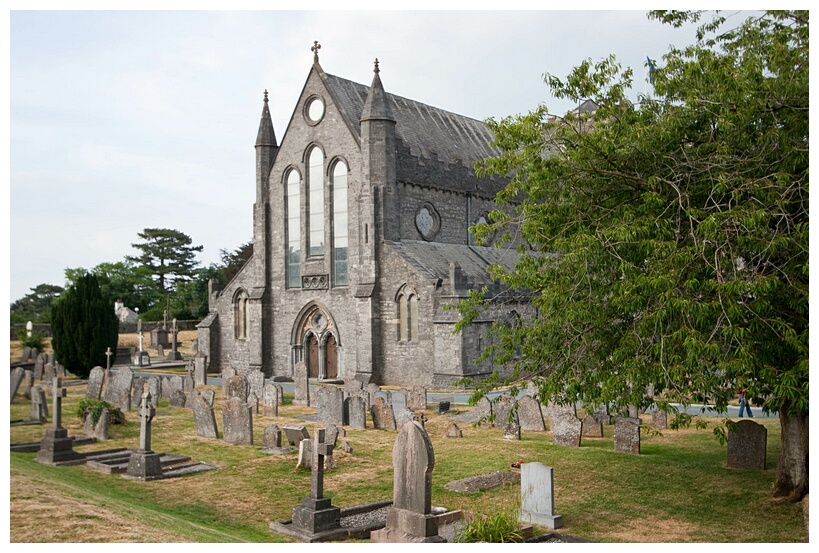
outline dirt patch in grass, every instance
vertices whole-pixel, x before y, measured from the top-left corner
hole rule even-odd
[[[469,493],[497,487],[506,484],[520,482],[520,474],[508,471],[497,471],[492,473],[470,477],[464,479],[448,482],[444,487],[449,490],[464,493]]]
[[[624,542],[661,542],[666,543],[689,542],[699,529],[697,525],[688,522],[666,518],[653,518],[645,515],[637,519],[629,520],[608,532],[606,538]]]

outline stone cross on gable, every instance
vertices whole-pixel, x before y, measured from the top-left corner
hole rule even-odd
[[[319,59],[318,55],[318,51],[321,47],[321,45],[317,42],[319,41],[314,41],[314,45],[311,48],[311,50],[314,54],[314,63],[318,63]]]
[[[111,364],[111,357],[113,354],[110,347],[108,347],[105,353],[107,359],[106,364],[106,373],[110,370]]]
[[[52,383],[53,407],[53,428],[61,428],[61,410],[62,398],[66,396],[66,389],[62,387],[62,379],[59,377],[54,377]]]
[[[143,451],[151,451],[151,422],[155,414],[155,409],[151,402],[151,395],[149,391],[145,390],[142,396],[142,401],[139,412],[140,420],[140,445],[139,449]]]
[[[313,499],[323,499],[324,458],[331,455],[334,447],[334,443],[325,443],[325,429],[320,428],[315,430],[314,436],[312,465],[311,484],[311,495]]]

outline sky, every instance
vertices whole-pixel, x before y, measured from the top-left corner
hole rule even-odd
[[[150,10],[97,11],[92,9],[53,12],[55,6],[75,5],[12,1],[9,13],[9,197],[9,302],[21,298],[41,282],[63,286],[65,269],[115,262],[138,252],[131,246],[144,228],[171,228],[184,232],[205,249],[197,256],[203,267],[218,261],[220,249],[234,250],[252,238],[252,207],[255,197],[255,142],[265,89],[269,92],[274,131],[280,143],[312,64],[311,46],[317,39],[323,71],[367,85],[371,84],[374,58],[379,58],[382,83],[388,92],[481,120],[525,113],[544,103],[555,113],[562,113],[576,106],[551,98],[542,76],[547,72],[564,78],[583,59],[598,61],[612,53],[635,73],[635,94],[650,91],[645,78],[646,55],[659,60],[671,45],[682,46],[695,42],[693,28],[675,29],[647,19],[644,11],[371,11],[363,9],[294,11],[221,11],[248,7],[245,2],[196,4],[212,11],[151,10],[176,4],[126,1],[123,6]],[[105,4],[92,2],[75,6],[97,8]]]

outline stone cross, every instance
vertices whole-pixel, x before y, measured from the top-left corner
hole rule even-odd
[[[62,379],[59,377],[54,377],[52,383],[53,407],[53,429],[61,428],[61,408],[62,398],[66,396],[66,389],[62,387]]]
[[[139,352],[141,353],[143,350],[143,344],[144,339],[142,329],[142,323],[141,319],[137,319],[137,332],[139,340]],[[140,364],[141,362],[141,355],[140,357]]]
[[[313,448],[312,468],[311,481],[311,495],[313,499],[323,499],[323,494],[324,458],[331,455],[334,447],[334,443],[325,443],[325,429],[319,428],[315,430]]]
[[[177,334],[178,330],[177,325],[177,320],[175,317],[172,322],[172,326],[171,330],[173,338],[172,345],[172,357],[176,360],[177,348]]]
[[[139,413],[140,419],[140,451],[151,451],[151,422],[155,414],[155,409],[151,402],[151,396],[150,392],[146,390],[143,394]]]
[[[108,347],[105,354],[107,359],[106,364],[106,373],[110,370],[111,364],[111,357],[113,354],[110,347]]]
[[[314,54],[314,63],[318,63],[319,59],[318,55],[318,51],[321,47],[321,45],[317,42],[319,41],[314,41],[314,45],[311,48],[311,50]]]
[[[166,308],[163,312],[163,330],[167,330],[168,327],[167,326],[168,310]]]

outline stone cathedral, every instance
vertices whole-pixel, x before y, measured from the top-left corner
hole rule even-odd
[[[291,377],[296,363],[303,360],[313,380],[359,380],[386,385],[448,386],[466,376],[481,377],[494,369],[490,362],[476,363],[491,316],[459,333],[452,333],[459,313],[446,307],[467,296],[467,290],[494,285],[486,271],[488,264],[515,265],[515,250],[476,246],[467,229],[487,216],[503,181],[475,176],[474,162],[494,154],[489,145],[492,135],[482,122],[385,92],[377,59],[370,87],[326,73],[319,64],[318,43],[313,44],[313,64],[281,143],[276,140],[266,91],[256,143],[256,197],[253,209],[253,256],[224,288],[211,283],[209,314],[199,325],[199,347],[212,373],[233,366],[240,374],[260,368],[268,377]]]

